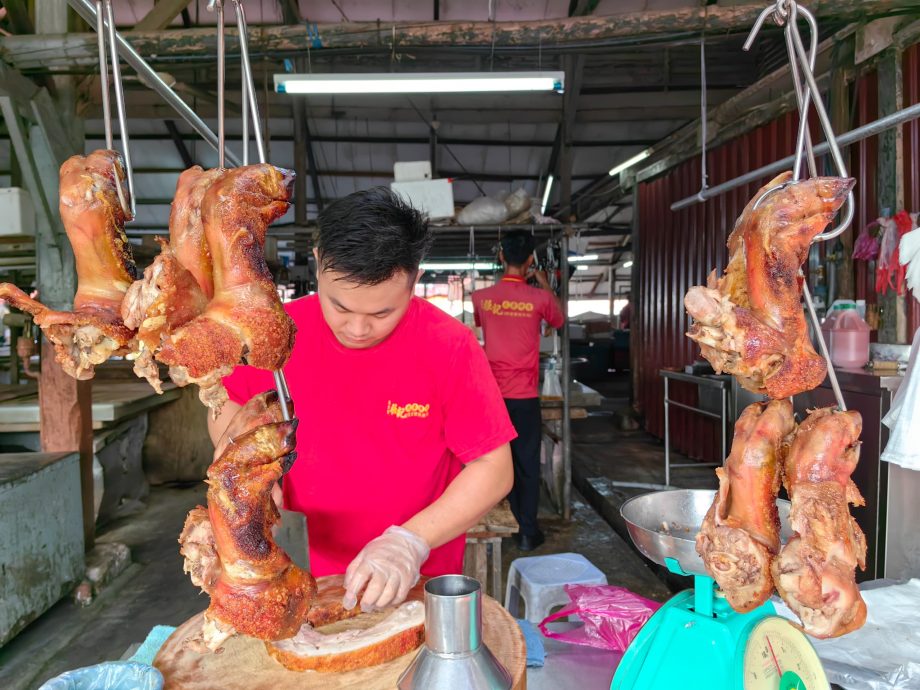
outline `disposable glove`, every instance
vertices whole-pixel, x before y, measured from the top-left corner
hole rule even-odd
[[[343,601],[344,608],[351,610],[356,605],[358,593],[367,585],[361,600],[361,610],[367,612],[402,603],[406,598],[410,590],[419,580],[421,567],[430,554],[430,547],[420,536],[400,526],[391,526],[384,533],[367,544],[347,568],[344,583],[346,591]]]

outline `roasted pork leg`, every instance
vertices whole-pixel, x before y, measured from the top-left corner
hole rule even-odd
[[[156,358],[165,337],[204,312],[214,292],[211,254],[204,236],[200,206],[208,187],[224,173],[220,170],[204,170],[197,165],[180,174],[169,220],[170,238],[168,243],[158,237],[162,251],[144,272],[143,279],[136,282],[130,287],[122,304],[121,312],[126,326],[137,329],[136,350],[130,355],[134,360],[134,371],[139,377],[146,378],[158,393],[162,391]]]
[[[855,567],[865,568],[866,543],[862,532],[849,511],[849,504],[864,505],[864,500],[850,478],[858,462],[861,418],[857,411],[838,412],[831,408],[814,410],[799,427],[784,465],[783,481],[792,503],[790,521],[795,534],[773,562],[772,571],[778,592],[800,619],[805,632],[819,638],[836,637],[861,627],[866,620],[866,607],[855,582]]]
[[[770,565],[780,546],[780,524],[777,513],[776,500],[780,482],[780,472],[789,437],[795,426],[791,402],[786,400],[752,404],[745,409],[736,423],[732,449],[724,468],[718,468],[719,489],[697,537],[697,550],[701,556],[708,572],[716,581],[732,607],[739,612],[751,611],[765,602],[773,592],[774,585]]]
[[[711,273],[706,287],[696,286],[689,290],[684,301],[687,310],[695,321],[687,335],[700,345],[702,354],[717,371],[732,373],[746,389],[779,400],[819,386],[826,373],[826,364],[811,345],[802,305],[800,270],[813,240],[832,220],[856,181],[849,178],[819,177],[792,183],[790,173],[783,173],[758,192],[744,210],[728,240],[730,259],[724,275],[720,278]],[[764,196],[765,192],[780,185],[784,186]]]
[[[290,356],[295,330],[294,324],[284,310],[265,260],[263,249],[268,225],[286,212],[289,206],[291,174],[264,163],[235,169],[223,175],[209,187],[201,203],[201,219],[213,263],[214,295],[201,315],[166,336],[157,359],[170,366],[170,377],[179,385],[197,383],[201,388],[200,397],[206,405],[217,411],[227,398],[220,380],[241,363],[264,369],[280,369]]]
[[[271,495],[272,489],[290,463],[294,453],[296,421],[282,422],[276,392],[259,395],[238,412],[233,422],[234,435],[225,435],[220,455],[208,469],[207,508],[199,507],[190,512],[180,540],[180,551],[185,558],[185,570],[191,574],[193,582],[211,596],[201,642],[207,649],[216,650],[229,635],[240,633],[264,640],[279,640],[294,636],[304,623],[316,593],[316,583],[309,573],[298,568],[273,540],[272,527],[279,521],[279,514]]]
[[[13,284],[0,283],[0,297],[9,301],[14,307],[30,313],[54,346],[56,359],[68,374],[79,379],[92,379],[95,367],[114,354],[126,352],[135,332],[124,324],[119,310],[126,291],[136,277],[136,269],[124,228],[129,212],[127,183],[121,157],[116,151],[100,150],[85,156],[72,156],[60,169],[60,211],[65,231],[74,253],[78,284],[72,311],[56,311],[31,298]]]

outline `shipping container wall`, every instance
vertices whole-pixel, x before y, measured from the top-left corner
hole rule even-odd
[[[699,358],[699,348],[684,336],[690,322],[681,302],[689,286],[703,284],[709,271],[723,272],[727,259],[726,241],[738,216],[764,180],[741,187],[706,202],[673,213],[669,208],[672,203],[700,190],[700,160],[695,158],[638,187],[637,204],[639,229],[637,317],[633,342],[636,387],[635,400],[649,433],[663,438],[663,386],[659,371],[666,368],[679,369]],[[785,156],[793,151],[798,116],[789,113],[708,153],[709,185],[716,185]],[[849,147],[850,173],[858,179],[853,236],[878,216],[877,185],[878,138],[873,137]],[[719,460],[718,422],[679,408],[671,408],[671,447],[696,459]],[[905,204],[910,211],[920,211],[920,124],[915,120],[904,127]],[[878,118],[878,76],[874,70],[860,78],[852,88],[854,128]],[[904,53],[904,106],[920,102],[920,46],[914,45]],[[876,303],[874,265],[857,261],[855,267],[855,298]],[[697,404],[697,392],[691,384],[672,384],[671,398],[690,404]],[[912,300],[912,327],[920,326],[920,304]],[[816,141],[824,140],[813,120],[810,125]]]

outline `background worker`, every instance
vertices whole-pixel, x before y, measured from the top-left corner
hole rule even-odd
[[[414,294],[422,261],[433,236],[420,214],[385,187],[355,193],[326,207],[319,215],[316,249],[318,293],[284,305],[299,329],[290,359],[284,369],[298,420],[296,461],[283,482],[284,507],[307,515],[311,572],[316,576],[346,573],[344,607],[352,609],[364,586],[361,607],[367,611],[401,603],[422,573],[432,576],[462,572],[466,531],[509,492],[513,475],[509,445],[515,433],[482,350],[469,328]],[[217,419],[209,422],[210,437],[216,442],[237,410],[255,395],[275,387],[271,372],[242,366],[223,381],[230,397]]]
[[[521,530],[516,537],[521,550],[530,551],[540,546],[545,539],[537,520],[540,491],[540,457],[542,420],[538,390],[541,326],[544,321],[557,330],[562,326],[564,319],[561,303],[550,287],[545,272],[534,270],[534,237],[526,231],[511,231],[502,238],[499,258],[504,267],[503,277],[495,286],[476,291],[472,295],[475,323],[482,328],[486,354],[518,437],[511,442],[514,471],[514,485],[509,495],[509,503]],[[533,287],[527,282],[532,277],[539,287]]]

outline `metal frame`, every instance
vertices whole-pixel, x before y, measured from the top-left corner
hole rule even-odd
[[[662,369],[659,373],[664,383],[664,443],[665,465],[665,487],[671,487],[670,479],[671,469],[694,467],[720,467],[724,463],[685,463],[671,464],[670,459],[670,444],[669,411],[671,405],[714,419],[719,419],[721,423],[721,450],[723,459],[727,457],[728,434],[727,421],[727,396],[730,384],[724,380],[691,375]],[[669,379],[720,389],[721,393],[721,415],[710,412],[669,398]]]
[[[127,63],[136,70],[141,81],[158,94],[213,148],[218,149],[218,138],[207,125],[176,92],[163,81],[159,76],[122,36],[116,31],[114,37],[118,52]],[[69,5],[91,26],[97,26],[97,12],[93,0],[67,0]],[[240,165],[241,161],[233,152],[227,151],[227,158],[236,165]]]

